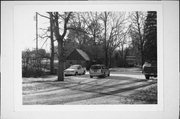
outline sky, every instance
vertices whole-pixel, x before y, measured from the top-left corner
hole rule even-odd
[[[22,46],[22,50],[30,49],[31,50],[36,48],[36,20],[35,15],[36,13],[31,11],[31,12],[26,13],[28,14],[23,14],[23,20],[21,20],[21,33],[22,31],[21,35],[21,39],[24,39],[21,42]],[[49,23],[49,19],[39,16],[38,17],[38,34],[45,34],[43,33],[47,30],[43,30],[40,28],[46,29],[48,28],[50,24]],[[39,50],[41,48],[46,49],[47,52],[50,52],[50,40],[44,41],[47,39],[44,39],[38,38],[38,46]],[[46,16],[48,16],[50,15],[45,12],[37,12]],[[55,45],[57,45],[57,42],[55,42]],[[17,30],[19,29],[17,28],[16,28]],[[49,31],[48,34],[49,36]],[[45,41],[45,45],[44,43]]]
[[[36,48],[36,27],[35,12],[30,13],[26,14],[25,13],[23,20],[24,18],[21,28],[24,29],[22,34],[24,34],[23,37],[24,37],[23,39],[25,40],[22,40],[22,45],[23,43],[22,48],[23,50],[28,48],[31,49]],[[38,18],[38,28],[44,28],[48,29],[47,28],[49,25],[49,20],[47,18],[39,17]],[[38,48],[42,48],[41,47],[48,50],[49,48],[50,42],[47,42],[50,40],[46,40],[48,41],[43,45],[44,42],[45,41],[39,38],[38,39]],[[44,30],[38,29],[38,34],[40,34],[44,33]],[[24,23],[25,22],[27,23]]]

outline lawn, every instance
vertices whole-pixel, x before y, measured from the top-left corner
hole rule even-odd
[[[154,85],[150,86],[148,88],[139,90],[135,92],[135,93],[130,95],[129,97],[132,101],[133,99],[133,102],[140,101],[145,103],[146,104],[157,104],[157,85]]]

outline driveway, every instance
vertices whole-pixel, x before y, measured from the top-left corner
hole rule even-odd
[[[23,78],[23,104],[27,105],[42,104],[50,105],[65,104],[100,104],[129,104],[133,101],[129,98],[129,95],[136,93],[136,91],[148,88],[149,87],[157,84],[157,79],[150,80],[146,80],[143,74],[138,70],[137,69],[133,70],[124,70],[120,69],[122,70],[112,70],[111,73],[110,77],[102,78],[89,78],[89,74],[87,72],[85,75],[73,76],[69,76],[64,78],[66,79],[62,82],[57,81],[57,76],[49,76],[42,78]],[[140,104],[144,102],[133,102],[134,103]]]

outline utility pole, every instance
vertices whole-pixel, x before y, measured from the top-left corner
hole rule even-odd
[[[36,11],[36,50],[38,54],[38,13]]]

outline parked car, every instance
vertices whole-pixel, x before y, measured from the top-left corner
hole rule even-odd
[[[90,68],[89,72],[90,74],[90,78],[97,77],[103,77],[110,76],[110,72],[108,68],[104,65],[100,64],[95,64],[97,65],[92,65]]]
[[[64,74],[65,76],[70,75],[82,75],[86,73],[85,67],[84,69],[81,65],[71,65],[70,67],[65,70],[64,69]]]
[[[157,77],[157,62],[155,61],[151,61],[153,62],[145,62],[143,66],[142,71],[145,76],[146,79],[149,79],[151,77]]]

